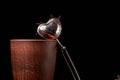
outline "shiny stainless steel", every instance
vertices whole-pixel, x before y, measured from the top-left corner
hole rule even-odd
[[[61,33],[61,30],[62,30],[61,23],[60,23],[59,18],[51,18],[51,19],[49,19],[47,23],[43,23],[39,25],[37,29],[37,32],[40,36],[42,36],[43,38],[49,38],[49,35],[51,35],[54,36],[57,39]],[[48,34],[50,34],[48,35]]]
[[[72,60],[65,46],[62,45],[58,39],[58,38],[61,33],[62,29],[61,24],[59,20],[59,18],[53,18],[49,19],[47,23],[43,23],[39,25],[37,29],[37,33],[42,37],[48,39],[56,39],[56,40],[60,46],[62,50],[62,54],[67,64],[68,68],[69,68],[74,79],[75,80],[80,80],[79,74],[78,73]],[[53,37],[50,37],[51,36]],[[53,38],[54,37],[56,38]]]

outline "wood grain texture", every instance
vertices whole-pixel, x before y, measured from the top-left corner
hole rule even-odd
[[[56,45],[57,42],[54,40],[48,40],[32,39],[14,39],[10,41],[11,57],[12,64],[12,68],[14,80],[53,80],[54,72],[55,71],[56,57],[57,50]]]

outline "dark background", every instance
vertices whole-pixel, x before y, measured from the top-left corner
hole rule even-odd
[[[120,72],[120,65],[119,63],[120,59],[118,55],[119,51],[118,50],[118,42],[117,13],[118,13],[116,9],[118,5],[115,5],[115,6],[111,4],[109,5],[105,3],[100,4],[99,2],[94,3],[90,2],[74,2],[70,1],[67,3],[63,2],[65,1],[47,2],[48,1],[42,2],[24,2],[20,1],[12,3],[6,2],[8,3],[4,2],[5,5],[1,6],[1,10],[0,19],[1,19],[0,30],[0,80],[11,80],[13,79],[11,70],[10,51],[10,39],[16,38],[14,39],[21,38],[26,39],[31,38],[35,39],[37,38],[41,38],[40,36],[36,35],[36,31],[37,27],[36,23],[43,22],[47,22],[47,21],[50,17],[51,14],[55,17],[61,16],[60,22],[61,20],[63,30],[59,38],[62,44],[66,46],[69,53],[75,65],[82,80],[113,80]],[[62,56],[58,50],[56,65],[54,80],[73,80],[72,76]]]

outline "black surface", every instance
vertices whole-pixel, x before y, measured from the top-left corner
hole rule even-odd
[[[74,3],[65,5],[65,3],[63,2],[59,2],[59,1],[55,3],[57,4],[51,3],[48,5],[43,2],[38,3],[36,2],[31,3],[16,2],[14,5],[13,3],[7,7],[3,9],[4,8],[0,9],[2,10],[0,15],[1,19],[0,34],[0,80],[12,80],[11,68],[10,59],[9,43],[10,39],[15,38],[42,38],[37,35],[36,34],[36,29],[38,25],[35,24],[40,22],[46,22],[50,17],[51,14],[55,17],[61,16],[61,21],[63,29],[62,32],[61,36],[59,38],[62,44],[66,46],[71,57],[77,69],[82,80],[113,80],[120,72],[120,67],[119,60],[120,62],[118,47],[118,31],[119,33],[116,23],[117,25],[116,14],[116,10],[109,6],[108,8],[104,3],[102,7],[100,4],[96,4],[82,3],[78,4]],[[73,80],[72,76],[60,52],[60,50],[58,50],[57,60],[55,74],[54,79],[57,80]]]

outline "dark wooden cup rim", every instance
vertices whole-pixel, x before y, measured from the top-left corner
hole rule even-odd
[[[56,42],[56,40],[48,39],[12,39],[9,41],[44,41],[42,42],[46,41],[45,42],[47,41],[50,42],[48,41],[52,42],[50,41]]]

